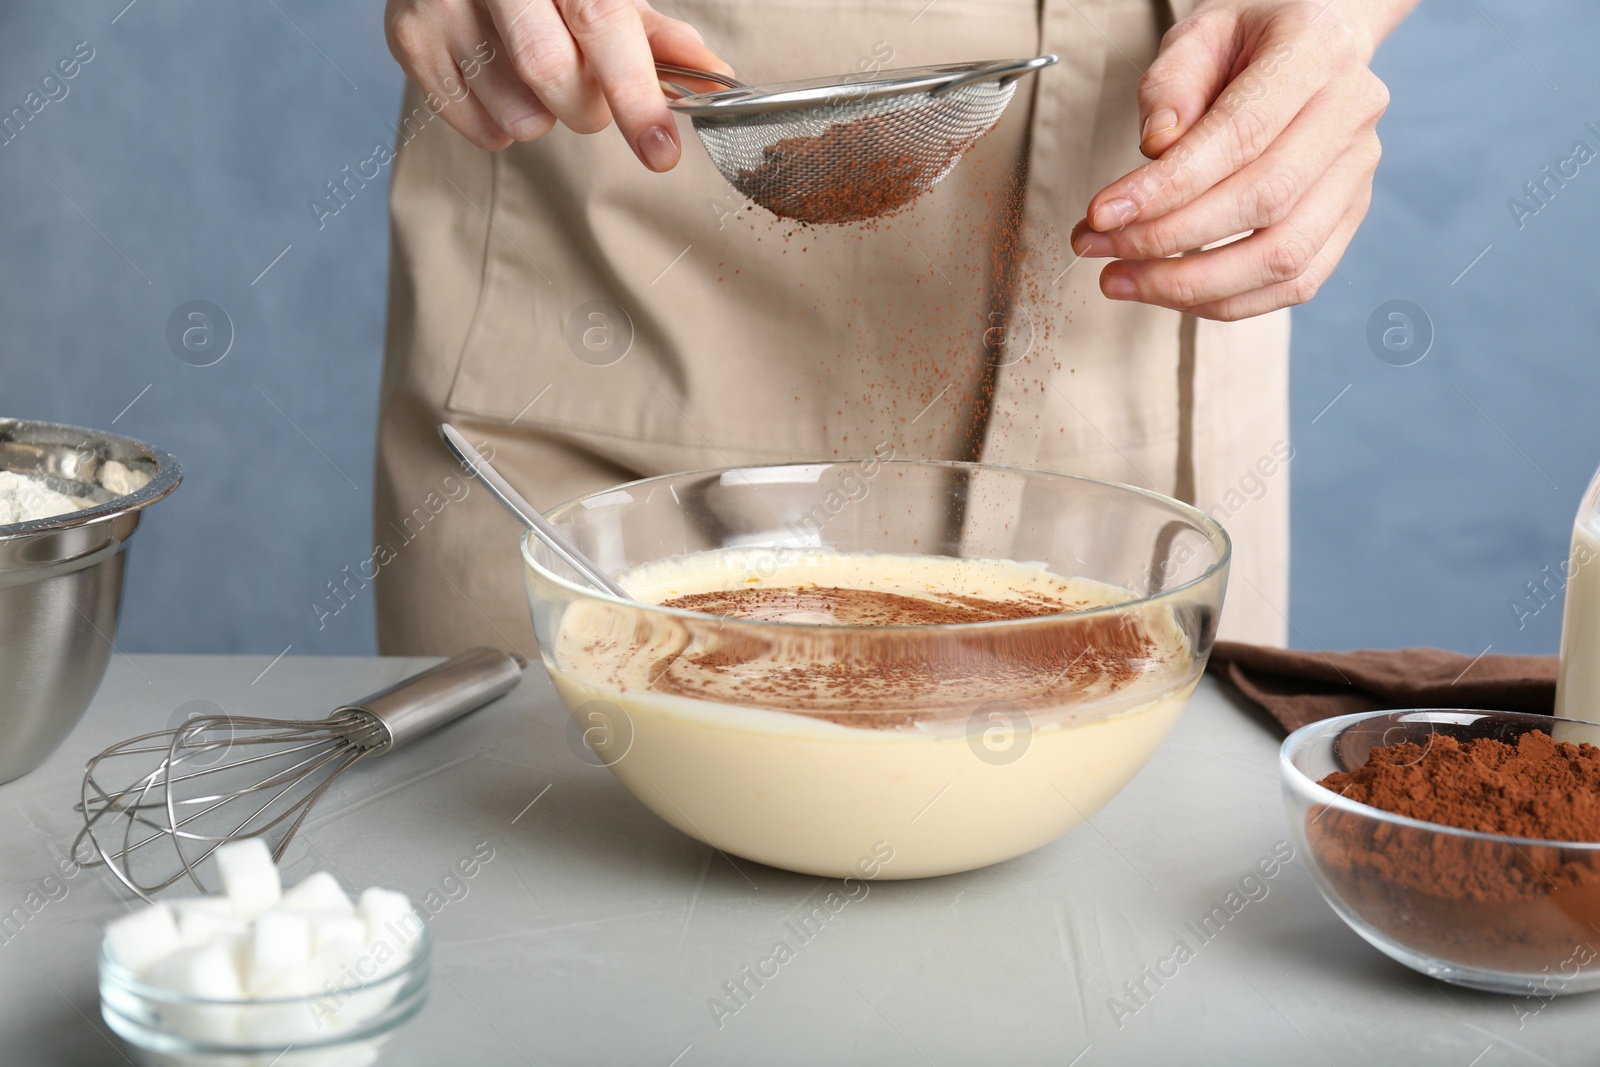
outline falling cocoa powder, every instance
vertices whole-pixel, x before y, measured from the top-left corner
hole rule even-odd
[[[995,128],[970,144],[957,168],[931,193],[888,217],[846,225],[814,225],[776,217],[751,202],[734,217],[760,250],[792,261],[806,257],[813,281],[756,289],[749,269],[741,274],[731,259],[718,264],[727,284],[741,286],[753,307],[770,300],[773,316],[812,317],[835,328],[802,357],[810,366],[810,391],[793,390],[794,414],[820,429],[819,454],[853,460],[887,444],[897,457],[983,461],[1003,424],[1010,440],[1040,438],[1039,465],[1073,469],[1060,444],[1071,424],[1066,420],[1045,421],[1052,404],[1041,399],[1057,376],[1071,373],[1054,351],[1072,315],[1060,280],[1074,257],[1038,210],[1027,211],[1029,143],[1027,129],[1032,95],[1020,95]],[[957,534],[969,511],[952,507],[944,537]],[[848,282],[843,289],[817,292],[816,277]],[[964,508],[983,508],[981,487]],[[773,172],[756,164],[746,178]]]
[[[1573,959],[1595,962],[1600,941],[1600,848],[1567,847],[1581,842],[1600,842],[1600,747],[1557,742],[1537,729],[1523,734],[1512,745],[1486,736],[1462,742],[1442,732],[1432,735],[1425,746],[1410,742],[1373,749],[1362,767],[1326,776],[1321,785],[1352,800],[1405,817],[1478,833],[1473,835],[1399,825],[1335,807],[1312,808],[1306,834],[1319,868],[1348,906],[1384,934],[1409,947],[1464,966],[1537,975],[1570,970]]]

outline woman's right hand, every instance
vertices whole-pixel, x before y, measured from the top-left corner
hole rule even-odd
[[[675,124],[653,66],[656,60],[728,74],[732,72],[689,24],[657,14],[644,0],[388,0],[385,17],[386,36],[392,53],[413,82],[444,104],[436,109],[450,125],[479,147],[492,151],[544,136],[559,122],[580,134],[602,131],[613,119],[635,154],[652,171],[666,171],[674,167],[681,155]]]

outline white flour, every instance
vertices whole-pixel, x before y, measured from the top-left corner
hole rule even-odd
[[[88,504],[53,490],[38,480],[9,471],[0,471],[0,526],[46,518],[77,511]]]
[[[129,494],[141,488],[150,481],[151,476],[149,472],[131,469],[117,460],[107,460],[100,466],[99,477],[100,485],[112,493],[120,496]]]
[[[0,471],[0,526],[43,519],[71,513],[94,505],[96,500],[69,496],[56,491],[38,479],[11,471]],[[100,465],[98,476],[100,486],[116,496],[123,496],[137,491],[151,480],[152,472],[131,468],[119,461],[107,459]]]

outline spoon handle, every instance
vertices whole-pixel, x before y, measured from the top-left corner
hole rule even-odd
[[[573,545],[528,502],[517,491],[460,432],[448,423],[441,423],[438,428],[441,438],[469,472],[508,510],[514,515],[557,556],[597,588],[625,600],[633,599],[627,592]]]

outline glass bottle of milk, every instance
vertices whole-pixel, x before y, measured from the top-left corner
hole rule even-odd
[[[1600,721],[1600,471],[1597,471],[1585,493],[1574,524],[1570,555],[1566,566],[1567,582],[1554,713],[1565,718]]]

